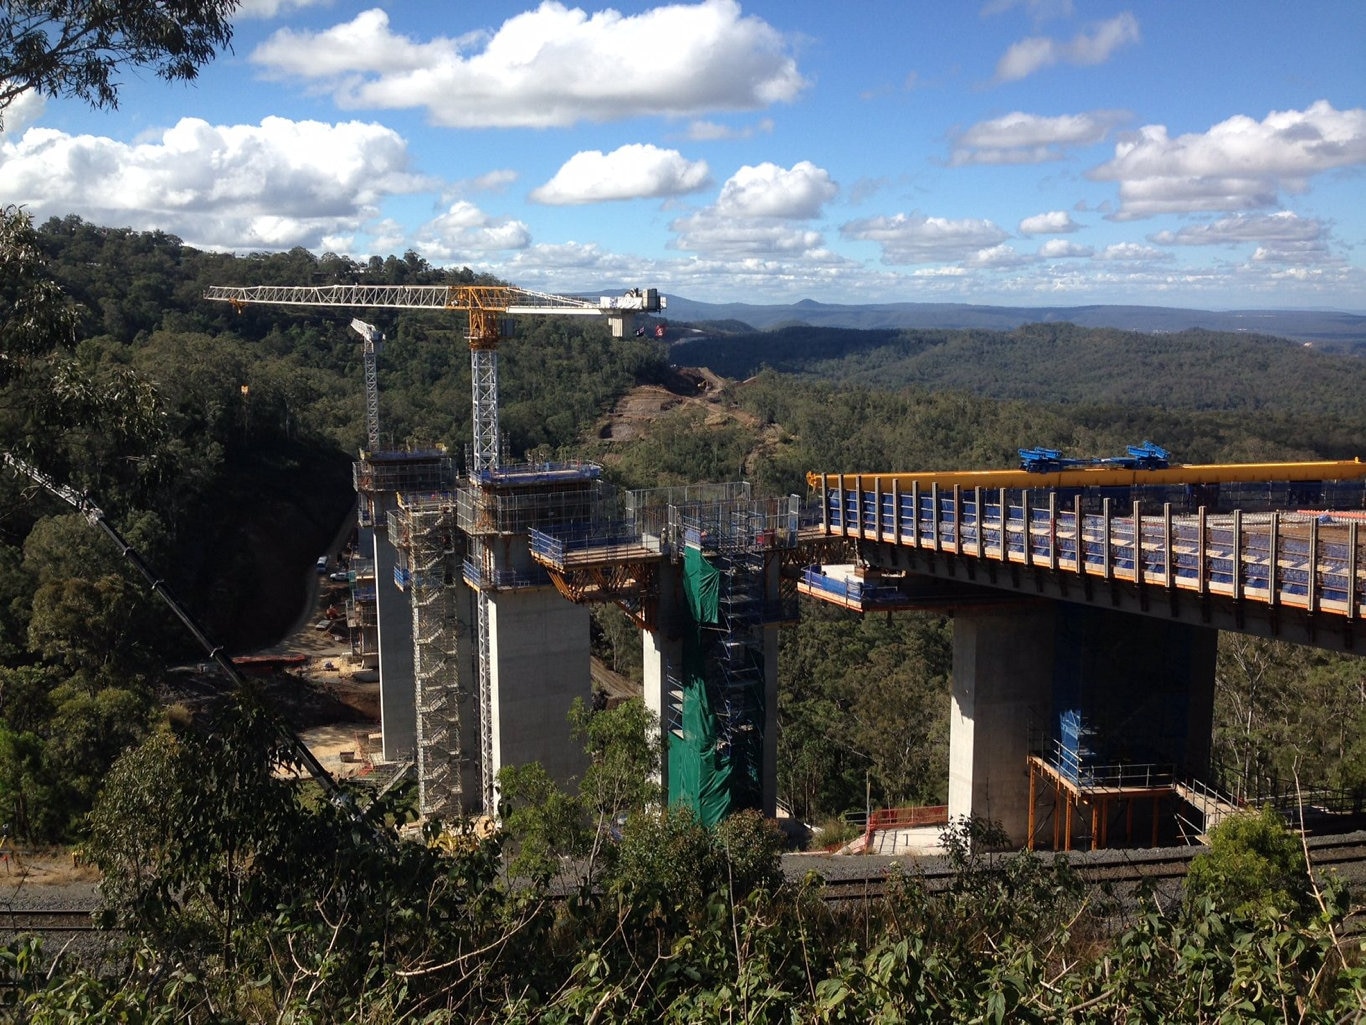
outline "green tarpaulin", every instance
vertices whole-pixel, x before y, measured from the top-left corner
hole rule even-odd
[[[723,759],[717,749],[716,716],[706,687],[706,654],[703,627],[717,624],[721,574],[697,549],[687,548],[685,552],[683,584],[690,620],[685,629],[682,647],[682,737],[670,733],[669,768],[669,791],[671,802],[691,807],[703,824],[711,826],[722,820],[731,810],[731,767],[728,759]]]

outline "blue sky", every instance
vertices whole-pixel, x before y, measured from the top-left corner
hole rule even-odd
[[[414,250],[438,266],[468,266],[535,289],[579,293],[646,285],[701,301],[753,303],[923,301],[1021,305],[1146,304],[1225,308],[1310,307],[1366,312],[1366,10],[1363,2],[1115,3],[1074,0],[985,0],[981,3],[777,1],[605,5],[247,0],[236,22],[234,46],[188,87],[127,73],[117,112],[26,96],[8,108],[0,141],[0,201],[22,203],[37,220],[73,212],[98,224],[170,231],[194,246],[244,252],[304,247],[362,258]]]

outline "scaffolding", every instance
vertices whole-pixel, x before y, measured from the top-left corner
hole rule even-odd
[[[489,480],[460,487],[457,493],[458,522],[461,529],[473,536],[497,534],[506,535],[524,534],[533,528],[553,531],[557,527],[589,523],[608,514],[608,509],[615,498],[615,490],[599,480],[600,468],[591,464],[564,465],[539,463],[520,470],[505,468],[483,474]]]
[[[458,529],[451,495],[399,496],[398,507],[389,514],[388,529],[400,556],[394,568],[395,583],[410,596],[414,650],[414,679],[417,717],[416,754],[420,814],[452,820],[465,814],[462,773],[466,761],[461,732],[462,705],[469,699],[460,683],[460,654],[466,630],[461,615],[461,569],[467,545],[463,535]]]
[[[799,500],[795,497],[755,500],[746,485],[729,485],[701,495],[660,493],[661,502],[635,501],[634,512],[646,514],[668,501],[663,544],[683,566],[683,588],[690,623],[683,626],[680,665],[667,667],[667,695],[663,717],[669,737],[670,794],[675,799],[693,804],[702,822],[712,824],[737,808],[763,807],[769,692],[771,627],[796,616],[796,602],[781,598],[779,568],[783,552],[797,545]]]
[[[432,449],[361,451],[358,459],[353,462],[353,485],[360,499],[358,511],[358,525],[363,528],[383,526],[392,501],[385,501],[382,496],[403,493],[435,492],[450,486],[454,479],[453,460],[443,447]]]
[[[377,594],[374,559],[353,555],[348,572],[349,593],[346,608],[347,623],[350,634],[352,657],[363,665],[374,667],[378,662],[379,654]]]

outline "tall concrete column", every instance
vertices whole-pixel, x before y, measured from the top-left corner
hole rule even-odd
[[[1028,830],[1028,761],[1030,733],[1046,731],[1050,715],[1053,666],[1054,606],[1049,601],[957,612],[953,626],[953,668],[948,809],[950,817],[975,816],[999,822],[1014,841],[1023,844]]]
[[[1065,775],[1075,774],[1084,788],[1091,772],[1111,778],[1121,769],[1138,779],[1148,767],[1154,776],[1201,776],[1209,766],[1217,631],[1207,628],[1085,605],[1042,600],[1032,603],[965,612],[955,615],[950,755],[949,816],[973,815],[999,822],[1017,844],[1027,840],[1029,805],[1028,757],[1033,747]]]
[[[683,612],[679,604],[683,600],[679,567],[669,559],[660,561],[657,570],[657,603],[654,629],[641,631],[643,666],[643,701],[658,723],[660,754],[660,769],[656,779],[660,789],[661,803],[667,808],[669,801],[669,746],[670,730],[678,710],[670,682],[671,678],[677,679],[681,673],[682,651],[682,638],[678,628]]]
[[[502,766],[539,762],[554,780],[564,785],[581,777],[588,762],[581,743],[571,736],[568,713],[575,697],[591,703],[590,626],[588,608],[565,601],[552,587],[536,587],[496,591],[490,594],[489,627],[489,650],[491,677],[492,765],[495,775]]]

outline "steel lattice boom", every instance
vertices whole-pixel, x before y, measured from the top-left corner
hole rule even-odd
[[[498,467],[497,347],[502,337],[502,319],[507,316],[534,315],[606,316],[616,337],[625,335],[636,313],[660,312],[668,303],[655,289],[633,289],[622,296],[606,296],[595,300],[538,292],[510,285],[337,285],[323,286],[212,286],[205,292],[206,299],[229,302],[240,311],[252,304],[289,305],[315,307],[460,310],[468,315],[467,339],[471,350],[473,414],[473,473]]]

